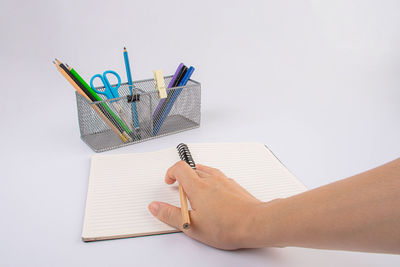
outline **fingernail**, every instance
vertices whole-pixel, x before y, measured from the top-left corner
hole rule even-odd
[[[152,202],[149,207],[151,213],[155,216],[157,215],[159,207],[159,204],[154,202]]]

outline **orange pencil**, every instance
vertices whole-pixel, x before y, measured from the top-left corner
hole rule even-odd
[[[58,66],[62,63],[60,61],[56,59],[56,62],[53,61],[58,70],[69,82],[76,90],[77,92],[91,102],[91,100],[82,90],[60,66]],[[114,132],[116,132],[120,138],[124,143],[128,141],[128,140],[116,127],[101,111],[96,105],[92,105],[95,110],[100,116]]]

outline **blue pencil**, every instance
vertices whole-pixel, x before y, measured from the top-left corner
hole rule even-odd
[[[167,104],[166,108],[164,109],[158,122],[155,126],[153,130],[153,134],[156,135],[160,129],[163,123],[167,117],[169,113],[172,108],[175,101],[181,92],[182,90],[182,88],[180,88],[175,90],[170,100]],[[185,86],[189,80],[191,76],[194,71],[194,67],[191,66],[187,71],[185,75],[178,86]]]
[[[130,92],[133,98],[134,94],[133,89],[133,84],[132,80],[130,67],[128,55],[126,48],[125,46],[124,49],[124,53],[123,51],[124,56],[124,60],[126,69],[127,76],[129,87]],[[139,121],[138,117],[137,108],[135,101],[132,101],[132,106],[134,125],[135,129],[138,129],[139,127]]]

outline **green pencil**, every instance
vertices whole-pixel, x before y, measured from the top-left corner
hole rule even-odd
[[[95,99],[97,101],[102,101],[103,99],[99,97],[96,93],[85,81],[76,71],[75,69],[71,68],[70,67],[70,71],[73,76],[81,83],[83,84],[83,85],[87,90]],[[113,112],[106,103],[101,103],[101,105],[105,108],[107,112],[109,112],[116,122],[129,134],[133,133],[115,113],[113,113]]]

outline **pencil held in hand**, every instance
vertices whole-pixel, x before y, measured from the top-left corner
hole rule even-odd
[[[182,225],[183,229],[189,229],[190,227],[190,219],[187,200],[186,194],[182,186],[182,185],[179,184],[179,188],[181,207],[182,221]]]

